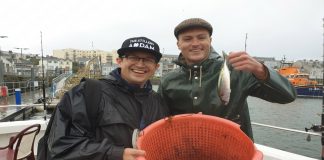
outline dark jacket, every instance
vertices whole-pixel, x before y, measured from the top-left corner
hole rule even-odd
[[[82,83],[66,93],[58,105],[55,117],[49,138],[49,148],[50,154],[53,159],[68,159],[79,160],[83,159],[100,160],[122,160],[124,148],[132,148],[132,134],[134,129],[138,128],[142,128],[166,116],[168,112],[166,107],[158,94],[151,89],[151,85],[148,81],[145,88],[140,88],[127,84],[127,82],[120,78],[119,69],[115,69],[108,78],[100,81],[102,86],[100,91],[102,94],[100,102],[98,115],[96,121],[96,128],[92,129],[91,123],[87,114],[84,98],[81,91],[84,89],[84,84]]]
[[[231,73],[231,91],[229,104],[225,107],[221,101],[217,89],[219,75],[224,60],[212,49],[208,59],[199,64],[195,64],[190,66],[186,65],[181,53],[176,63],[181,67],[161,78],[162,79],[158,91],[165,100],[170,109],[171,115],[186,113],[194,113],[201,112],[204,114],[212,115],[225,118],[234,121],[241,125],[241,129],[253,140],[253,137],[250,118],[247,101],[247,97],[250,96],[258,97],[271,102],[282,103],[288,103],[294,101],[296,97],[296,93],[294,88],[287,79],[281,76],[275,71],[271,69],[268,69],[268,79],[264,81],[258,80],[253,74],[245,72],[234,70],[230,67]]]

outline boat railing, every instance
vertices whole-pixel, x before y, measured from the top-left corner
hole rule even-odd
[[[58,86],[58,84],[62,81],[64,81],[70,78],[73,74],[71,73],[64,73],[62,74],[57,77],[53,79],[51,89],[51,94],[50,94],[52,98],[56,97],[56,93],[60,90],[61,90],[61,86]]]
[[[287,128],[276,126],[265,124],[253,122],[251,122],[252,125],[261,126],[263,127],[276,129],[290,132],[305,134],[310,135],[316,136],[320,136],[320,137],[322,136],[321,133],[313,132],[309,132],[309,130],[313,130],[312,127],[310,129],[306,128],[304,129],[307,131],[303,131],[295,129]],[[313,126],[315,126],[314,124]],[[318,132],[320,132],[319,130]]]
[[[20,88],[22,93],[27,92],[29,92],[40,89],[43,83],[42,81],[20,81],[16,82],[4,82],[0,83],[0,86],[7,86],[8,88],[8,94],[9,96],[14,94],[15,93],[15,89]],[[47,82],[44,83],[47,84]]]
[[[19,105],[0,105],[0,122],[15,121],[25,120],[30,118],[32,116],[29,116],[38,110],[43,110],[43,104],[21,104]],[[54,104],[48,103],[47,106],[51,106],[52,107],[56,106],[56,104]],[[37,109],[40,108],[42,109]]]
[[[0,122],[3,123],[1,122],[15,121],[15,116],[18,116],[19,113],[21,117],[25,115],[27,111],[34,107],[38,107],[42,108],[43,104],[23,104],[21,105],[0,105],[0,110],[4,108],[6,108],[10,107],[14,109],[16,108],[18,112],[18,108],[19,110],[19,112],[12,114],[2,115],[2,118],[0,114]],[[286,132],[290,132],[307,135],[307,136],[306,140],[309,141],[311,140],[310,136],[316,136],[321,137],[321,128],[320,131],[316,131],[316,129],[313,133],[314,128],[317,128],[319,127],[314,125],[309,129],[305,128],[306,131],[302,131],[297,129],[286,128],[272,125],[264,124],[260,123],[252,122],[252,125],[264,127],[276,130],[281,130]],[[36,119],[40,121],[40,122],[44,122],[43,130],[45,130],[48,120],[49,119],[45,119],[41,118],[43,119]],[[274,151],[269,152],[269,151],[262,149],[262,151],[267,155],[271,155],[268,157],[273,157],[273,155]],[[46,112],[44,112],[44,115],[46,115],[46,117],[50,117],[50,114],[46,114]],[[52,103],[50,104],[46,104],[49,105],[56,106],[56,103]],[[284,152],[280,150],[276,150],[276,153],[280,151],[280,152]],[[305,157],[301,158],[298,159],[304,159]],[[263,147],[259,145],[258,145],[258,147]],[[286,155],[289,152],[285,152]],[[288,156],[291,158],[291,155]],[[20,120],[16,121],[19,122],[19,121]],[[313,131],[308,131],[311,130]]]
[[[321,133],[317,133],[317,132],[321,132],[321,129],[315,129],[316,125],[314,125],[308,129],[309,128],[305,128],[305,131],[303,131],[295,129],[288,128],[277,126],[265,124],[255,122],[251,122],[252,125],[266,127],[266,128],[270,128],[274,129],[281,130],[289,132],[299,133],[308,135],[317,136],[322,136]],[[42,104],[23,104],[19,105],[0,105],[0,109],[3,108],[7,108],[12,107],[21,108],[33,106],[34,107],[40,107],[44,105]],[[55,106],[58,104],[53,103],[48,103],[47,105]],[[312,130],[311,132],[308,130]],[[314,131],[316,132],[313,132]]]
[[[52,82],[55,83],[57,83],[64,78],[70,75],[72,73],[64,73],[62,74],[61,74],[58,76],[54,78],[53,78]]]

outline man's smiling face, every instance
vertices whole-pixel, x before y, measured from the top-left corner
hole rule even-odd
[[[129,84],[138,85],[142,87],[150,77],[154,75],[155,71],[158,69],[159,65],[156,61],[155,57],[150,53],[148,53],[141,51],[130,51],[132,52],[127,52],[125,57],[117,59],[117,63],[118,63],[121,69],[121,77],[129,83]]]
[[[194,29],[189,29],[179,34],[178,39],[177,45],[181,52],[185,60],[188,65],[199,63],[208,58],[210,50],[211,44],[211,40],[212,40],[209,33],[206,29],[202,28],[192,28]]]

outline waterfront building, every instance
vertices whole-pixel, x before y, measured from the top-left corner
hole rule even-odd
[[[101,57],[101,63],[116,63],[115,60],[116,59],[118,55],[116,51],[116,50],[109,52],[101,50],[88,50],[70,49],[60,49],[56,50],[53,50],[53,57],[70,60],[73,62],[75,62],[77,58],[88,58]]]
[[[273,57],[252,57],[254,58],[265,65],[266,66],[270,68],[278,69],[279,65],[280,67],[280,62],[275,60],[275,58]]]
[[[118,65],[114,63],[105,63],[101,65],[102,73],[100,73],[104,76],[108,76],[111,71],[118,67]]]
[[[11,60],[3,57],[0,57],[0,61],[3,61],[1,62],[5,65],[3,65],[4,69],[3,72],[4,70],[4,74],[7,74],[15,72],[14,71],[14,67],[12,61],[9,61]]]
[[[323,80],[323,68],[319,67],[315,67],[311,68],[309,73],[310,79],[317,80],[317,81],[319,80]]]
[[[64,73],[72,73],[72,62],[71,60],[63,59],[51,56],[45,56],[47,57],[43,57],[44,73],[45,75],[50,76],[58,75]],[[37,75],[40,76],[42,76],[42,65],[41,61],[40,61],[37,67],[38,69]]]
[[[173,55],[163,54],[161,59],[159,63],[160,63],[160,67],[158,71],[158,75],[161,76],[162,76],[167,73],[175,69],[179,66],[172,62],[176,60],[177,60],[178,56],[179,55]]]
[[[14,73],[16,73],[16,75],[23,76],[30,76],[31,74],[32,69],[33,65],[31,62],[26,60],[22,60],[22,61],[14,63]]]
[[[162,72],[164,64],[164,63],[159,62],[160,67],[159,65],[159,67],[155,72],[154,76],[157,77],[161,77],[162,76]]]
[[[294,66],[296,66],[300,68],[301,72],[308,73],[309,73],[309,78],[314,80],[321,81],[323,78],[323,62],[322,62],[318,60],[309,60],[303,59],[305,60],[299,60],[294,63]]]

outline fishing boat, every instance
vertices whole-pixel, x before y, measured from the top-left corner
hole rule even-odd
[[[297,93],[297,96],[302,97],[309,97],[322,98],[323,96],[323,85],[318,84],[318,82],[309,78],[309,75],[310,74],[301,72],[299,68],[295,66],[294,67],[292,62],[286,62],[283,60],[280,68],[278,71],[281,75],[287,78],[295,88]]]

